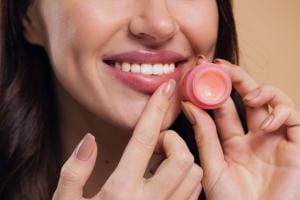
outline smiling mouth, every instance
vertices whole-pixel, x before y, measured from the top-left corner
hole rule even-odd
[[[110,66],[123,72],[139,74],[155,76],[164,75],[174,73],[176,68],[181,64],[187,61],[188,60],[177,61],[179,62],[161,63],[157,63],[153,64],[147,63],[138,63],[120,62],[112,60],[103,60],[103,62]]]

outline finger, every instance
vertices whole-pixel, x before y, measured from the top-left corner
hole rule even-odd
[[[193,125],[194,130],[195,134],[195,139],[199,150],[200,162],[204,172],[203,185],[208,188],[210,187],[212,183],[217,179],[217,176],[225,164],[223,151],[218,137],[215,124],[212,118],[205,111],[198,108],[189,102],[185,102],[183,105],[183,110],[189,120]],[[212,182],[208,182],[205,180],[211,180]]]
[[[266,85],[259,87],[256,89],[247,94],[244,98],[245,102],[248,106],[255,107],[259,107],[265,105],[270,105],[273,107],[277,106],[275,105],[283,104],[291,107],[295,107],[295,104],[291,98],[279,89],[273,86],[269,85]]]
[[[228,73],[231,78],[234,87],[242,97],[243,97],[251,91],[258,87],[258,85],[254,79],[242,68],[238,66],[233,64],[228,61],[221,59],[217,59],[213,62],[220,65]]]
[[[214,62],[219,65],[223,67],[224,70],[228,73],[231,78],[233,86],[242,97],[244,97],[244,96],[258,87],[258,85],[256,82],[244,69],[225,60],[220,59],[216,59]],[[259,124],[261,124],[256,122],[262,122],[269,113],[268,112],[268,107],[266,106],[261,107],[257,108],[246,106],[247,123],[249,130],[253,131],[259,129]]]
[[[82,199],[83,192],[83,188],[91,173],[94,167],[97,155],[97,147],[94,136],[87,134],[82,140],[71,156],[62,167],[59,180],[58,185],[54,194],[53,199],[57,200]]]
[[[196,164],[194,164],[190,170],[188,174],[180,185],[179,187],[171,197],[170,200],[187,199],[188,199],[192,196],[195,191],[196,189],[198,193],[199,187],[202,188],[201,185],[201,181],[203,176],[203,172],[201,168],[201,167]]]
[[[200,196],[202,190],[202,186],[200,183],[196,188],[192,194],[188,199],[189,200],[198,200]]]
[[[174,92],[176,83],[173,79],[160,86],[158,90],[153,94],[145,108],[140,119],[137,124],[132,136],[114,173],[118,180],[130,180],[134,181],[141,180],[147,167],[149,161],[152,155],[158,140],[159,134],[161,131],[161,126],[165,116],[167,110],[171,101],[171,98]]]
[[[213,110],[214,116],[214,117],[219,135],[221,142],[222,143],[236,136],[242,136],[244,135],[244,131],[241,123],[235,106],[233,101],[230,97],[220,108]]]
[[[278,130],[284,124],[287,128],[287,138],[291,141],[296,142],[300,144],[300,133],[299,135],[300,129],[300,116],[299,112],[295,110],[295,109],[285,105],[278,105],[273,109],[272,114],[267,117],[264,121],[261,126],[261,129],[267,132],[272,132]]]
[[[175,132],[170,130],[168,131],[164,131],[161,136],[159,141],[161,143],[167,157],[158,168],[155,174],[150,179],[146,180],[146,187],[149,193],[160,195],[156,198],[162,199],[166,199],[170,197],[174,192],[188,173],[193,165],[194,161],[194,158],[183,139]],[[161,188],[165,188],[162,192]]]

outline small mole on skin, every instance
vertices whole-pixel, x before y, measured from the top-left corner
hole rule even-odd
[[[110,164],[110,161],[106,159],[105,162],[105,164]]]

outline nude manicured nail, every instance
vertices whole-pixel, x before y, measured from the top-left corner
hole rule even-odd
[[[213,63],[217,63],[215,64],[220,63],[221,63],[221,60],[217,58],[213,60]]]
[[[84,137],[76,148],[75,153],[76,158],[80,159],[78,160],[87,161],[91,157],[93,150],[94,147],[93,144],[95,140],[95,137],[91,134],[89,133],[84,136]]]
[[[198,55],[197,58],[196,65],[200,65],[202,62],[206,62],[206,57],[203,55]]]
[[[274,118],[274,116],[273,115],[269,115],[262,123],[260,127],[262,129],[266,129],[272,122]]]
[[[166,83],[162,89],[162,94],[168,98],[171,98],[175,90],[176,82],[175,80],[171,79],[167,82],[169,83]]]
[[[245,96],[244,99],[246,101],[250,101],[254,99],[259,96],[259,95],[261,91],[260,89],[254,89],[256,90],[252,91]]]

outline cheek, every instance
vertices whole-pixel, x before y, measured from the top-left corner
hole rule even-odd
[[[47,34],[47,44],[46,48],[51,61],[53,70],[58,81],[63,88],[82,105],[92,112],[109,115],[107,107],[111,106],[108,95],[102,82],[108,82],[102,74],[98,72],[99,66],[99,55],[101,49],[113,34],[118,31],[119,26],[119,22],[111,18],[109,14],[99,9],[99,5],[95,5],[95,1],[77,1],[71,5],[69,1],[62,1],[44,0],[42,6],[42,10],[45,27]],[[106,106],[99,106],[99,102],[103,103]]]
[[[106,42],[119,30],[126,16],[112,17],[111,13],[107,12],[111,9],[107,9],[97,1],[85,1],[79,2],[69,5],[65,5],[67,1],[63,1],[60,5],[50,4],[49,5],[45,4],[44,7],[49,6],[50,8],[44,10],[46,20],[45,20],[48,33],[48,43],[51,48],[56,51],[59,49],[70,51],[71,50],[76,52],[74,53],[91,53],[91,50],[95,52],[103,47]]]
[[[210,0],[203,1],[192,1],[195,3],[190,3],[185,6],[181,6],[180,8],[173,7],[175,13],[176,11],[177,20],[182,31],[188,39],[196,53],[201,53],[209,57],[213,56],[215,49],[216,42],[217,42],[219,18],[218,14],[218,10],[217,6],[216,1]]]
[[[96,84],[98,89],[103,84],[99,84],[99,80],[107,82],[107,77],[98,71],[99,67],[101,53],[107,44],[115,35],[119,33],[132,11],[128,11],[125,13],[120,11],[121,6],[114,6],[114,4],[105,3],[106,1],[89,0],[83,1],[77,1],[71,4],[69,1],[61,1],[61,3],[56,2],[50,3],[51,0],[46,0],[43,6],[43,10],[47,32],[48,34],[47,49],[51,59],[55,74],[63,84],[76,89],[83,88],[93,88]],[[117,14],[113,18],[111,13],[113,9]]]
[[[112,10],[105,7],[108,5],[101,5],[103,1],[90,0],[69,2],[71,1],[62,1],[44,0],[42,6],[42,11],[45,25],[47,32],[47,50],[51,60],[54,72],[61,83],[68,91],[72,91],[74,93],[80,91],[91,92],[95,95],[95,91],[103,91],[102,84],[99,83],[99,80],[106,80],[104,75],[98,72],[101,50],[109,39],[120,29],[122,22],[126,17],[123,18],[119,16],[116,18],[112,18],[110,13],[107,12]]]
[[[122,26],[122,20],[124,19],[118,20],[117,18],[113,18],[107,11],[99,6],[93,4],[97,3],[92,3],[88,4],[84,4],[77,7],[79,8],[74,8],[68,15],[73,18],[70,19],[70,30],[72,30],[70,41],[71,43],[71,47],[83,53],[87,52],[91,53],[91,50],[99,53],[98,49],[101,49],[110,38],[119,31]]]

